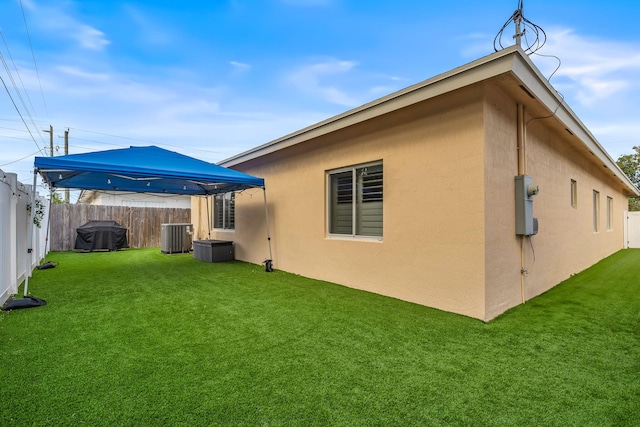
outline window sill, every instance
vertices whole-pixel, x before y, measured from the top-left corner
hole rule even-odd
[[[325,240],[334,240],[353,241],[372,242],[383,243],[383,237],[379,236],[361,236],[339,235],[327,235]]]

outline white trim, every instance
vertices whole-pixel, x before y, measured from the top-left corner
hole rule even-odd
[[[249,150],[221,161],[219,165],[232,167],[286,148],[380,116],[461,88],[502,75],[509,74],[519,82],[535,99],[527,101],[543,106],[549,113],[554,112],[555,118],[578,139],[583,146],[597,157],[602,167],[608,169],[622,184],[630,195],[640,196],[640,192],[629,179],[570,108],[564,102],[557,92],[520,47],[515,45],[386,96],[374,101]]]

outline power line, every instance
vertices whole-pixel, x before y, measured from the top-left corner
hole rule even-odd
[[[2,81],[2,83],[8,95],[11,100],[13,105],[29,133],[34,143],[38,149],[40,153],[44,155],[41,148],[39,146],[32,133],[23,117],[18,108],[4,80],[0,75],[0,81]]]
[[[516,32],[514,36],[515,42],[520,47],[523,36],[526,44],[523,48],[526,53],[531,54],[536,52],[542,48],[546,42],[546,34],[542,28],[525,18],[524,11],[523,0],[519,0],[518,5],[518,9],[514,11],[510,18],[509,18],[498,32],[494,39],[494,49],[496,52],[506,47],[502,44],[503,31],[512,23],[514,23],[516,27]],[[527,29],[535,35],[535,39],[530,42],[527,36]]]
[[[45,109],[47,116],[49,116],[48,108],[46,102],[43,91],[41,81],[33,47],[27,22],[22,0],[20,0],[20,4],[23,18],[31,52],[37,77],[42,98]]]
[[[8,163],[2,164],[1,163],[0,167],[2,167],[16,163],[26,159],[32,156],[35,156],[39,151],[32,153],[24,157]]]
[[[17,86],[10,69],[6,61],[4,56],[0,50],[0,59],[11,82],[15,92],[20,100],[21,103],[25,111],[34,127],[37,128],[37,126],[33,117],[23,98],[21,93]],[[0,31],[0,35],[2,34]],[[16,71],[17,73],[17,68]]]
[[[27,138],[23,138],[11,136],[2,135],[1,137],[5,139],[13,139],[18,140],[29,141],[31,140]]]
[[[16,122],[20,122],[20,120],[16,119],[4,119],[0,118],[0,121],[5,121]]]
[[[71,127],[67,128],[72,129],[79,131],[106,136],[128,140],[147,143],[161,146],[179,148],[186,148],[180,145],[174,144],[161,143],[154,141],[140,139],[134,138],[118,135],[95,131]],[[200,149],[202,148],[189,147],[189,149],[208,153],[219,154],[224,154],[223,152],[212,150]],[[96,141],[84,139],[82,140],[86,141],[100,143],[109,144],[105,142]],[[110,145],[120,146],[116,144],[111,144]],[[80,139],[82,138],[73,137],[76,139]]]
[[[0,126],[0,129],[10,130],[14,131],[23,132],[27,132],[27,130],[21,129],[12,128],[4,127]]]
[[[1,37],[14,68],[19,79],[23,90],[29,102],[29,104],[34,112],[36,111],[34,107],[28,92],[21,77],[10,50],[8,45],[4,37],[4,35],[2,31],[0,31],[0,37]]]

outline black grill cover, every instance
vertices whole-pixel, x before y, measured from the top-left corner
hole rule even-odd
[[[113,251],[124,248],[128,248],[127,232],[127,228],[120,225],[115,221],[100,221],[94,220],[87,223],[76,229],[77,235],[75,245],[75,249],[86,250],[108,250]]]

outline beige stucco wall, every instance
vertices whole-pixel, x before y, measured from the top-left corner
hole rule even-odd
[[[528,240],[515,235],[514,176],[518,174],[516,141],[517,101],[492,81],[486,81],[275,152],[233,167],[266,180],[274,268],[482,319],[489,320],[508,309],[543,292],[623,247],[623,212],[627,203],[621,186],[588,152],[580,151],[574,137],[548,125],[552,121],[534,120],[526,128],[526,174],[531,175],[541,189],[534,202],[534,215],[539,219],[540,233]],[[384,166],[384,235],[381,241],[328,238],[327,233],[326,171],[381,160]],[[199,238],[234,240],[237,259],[259,263],[269,258],[263,194],[259,188],[236,194],[236,232],[207,231],[206,206],[194,197],[192,218]],[[592,232],[592,190],[600,191],[600,232]],[[612,197],[615,205],[613,230],[606,230],[606,196]],[[578,181],[578,209],[570,207],[570,179]],[[527,273],[521,276],[522,259]]]
[[[486,308],[483,319],[487,320],[521,302],[520,273],[520,242],[515,233],[515,194],[514,176],[518,175],[517,125],[517,108],[516,103],[504,95],[492,85],[486,83],[484,112],[485,128],[485,194],[486,266],[486,287],[485,300]],[[534,199],[534,216],[539,213]]]
[[[484,317],[484,212],[482,87],[478,86],[456,92],[434,100],[277,152],[236,168],[244,172],[265,178],[272,238],[275,268],[295,273],[479,318]],[[326,171],[333,169],[382,159],[384,170],[384,235],[382,241],[328,238],[326,230]],[[236,257],[258,264],[268,257],[262,191],[250,190],[236,196]]]
[[[486,224],[487,234],[486,319],[491,319],[506,309],[522,302],[522,293],[527,300],[544,292],[572,275],[581,271],[623,247],[624,211],[628,202],[620,183],[589,151],[578,148],[577,140],[562,128],[549,127],[551,119],[530,121],[526,129],[525,157],[526,174],[532,176],[541,191],[534,198],[534,216],[539,219],[539,233],[530,239],[515,236],[514,177],[517,173],[516,124],[517,109],[516,101],[488,84],[485,108],[486,140]],[[600,232],[593,233],[593,190],[600,191]],[[613,199],[613,227],[607,231],[607,196]],[[571,207],[570,184],[572,179],[576,181],[578,190],[577,208]],[[521,247],[524,255],[524,267],[527,271],[521,283]],[[529,121],[532,117],[528,113],[524,120]]]

